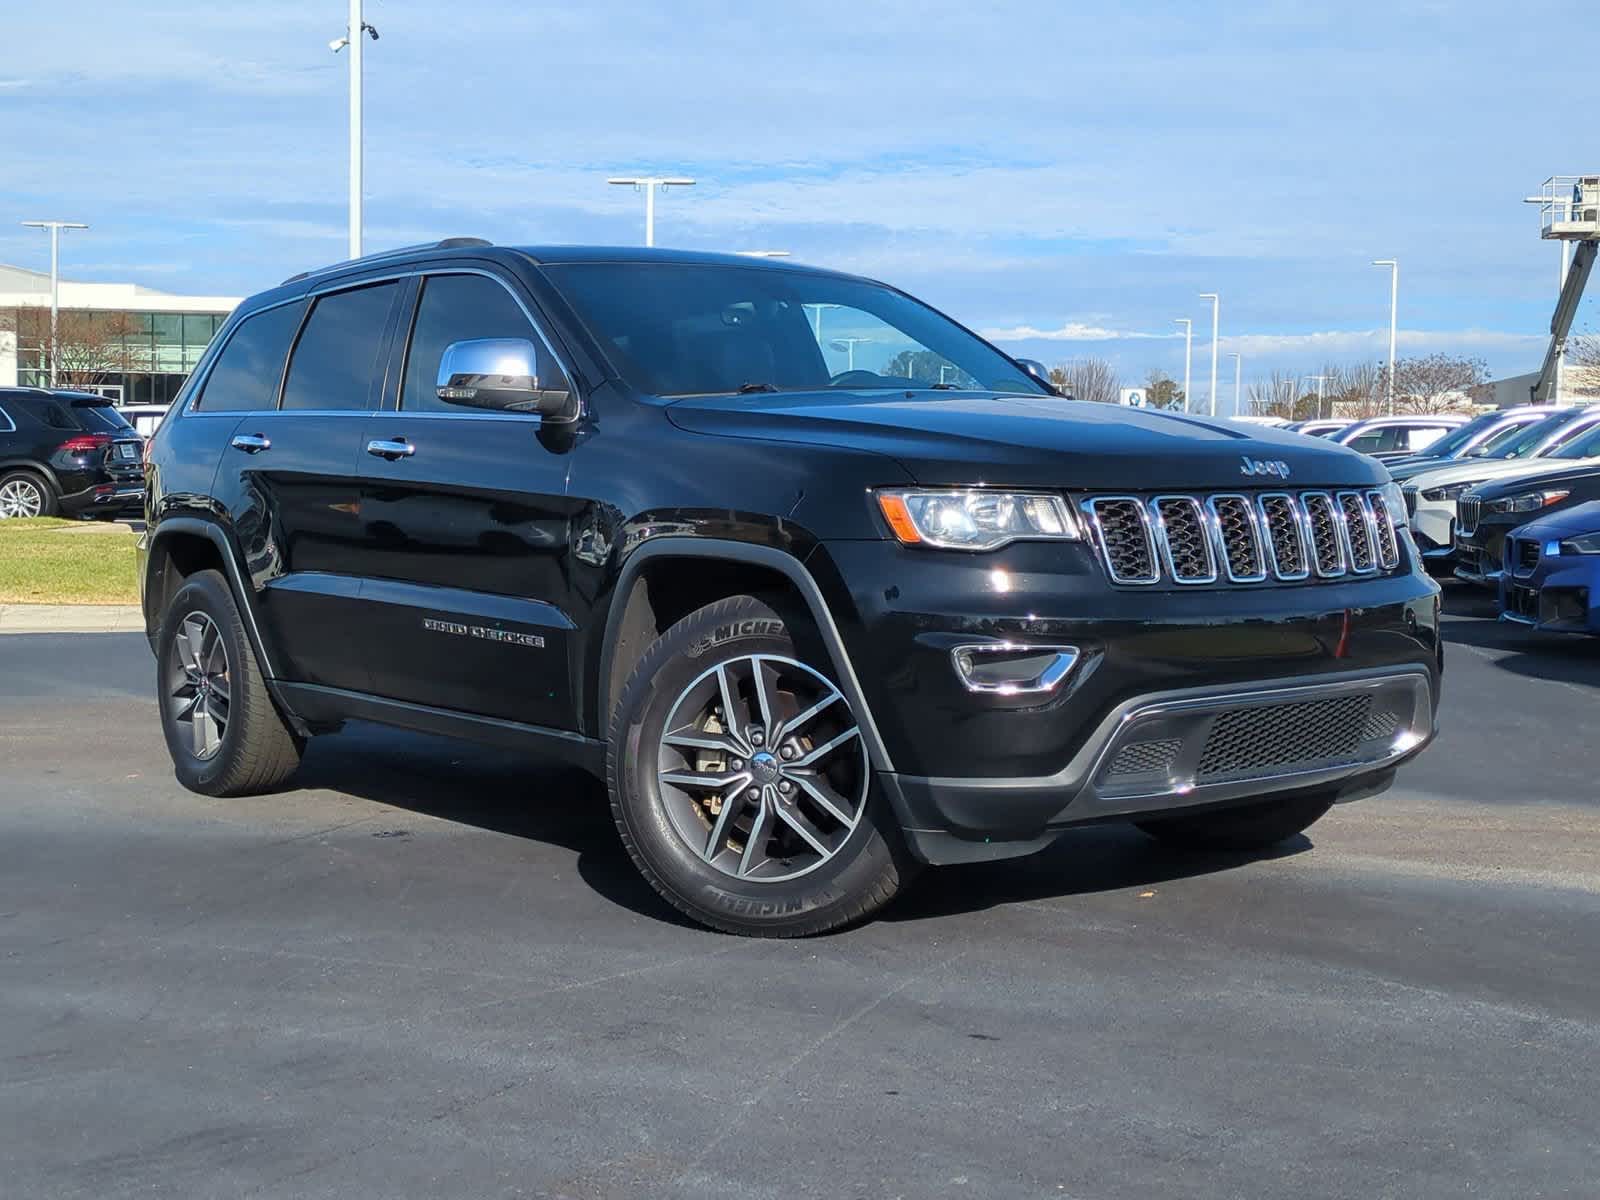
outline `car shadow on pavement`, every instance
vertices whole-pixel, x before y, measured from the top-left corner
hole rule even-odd
[[[1448,647],[1452,644],[1490,651],[1494,667],[1525,677],[1563,682],[1600,690],[1600,638],[1576,634],[1544,633],[1499,620],[1497,604],[1490,593],[1472,586],[1446,586],[1440,633]]]
[[[587,885],[610,902],[650,918],[685,926],[693,925],[657,895],[632,865],[612,822],[604,786],[585,772],[524,753],[353,721],[338,733],[313,739],[292,784],[295,789],[329,789],[433,818],[566,848],[577,853],[577,872]]]
[[[984,910],[1002,905],[1140,888],[1236,869],[1249,863],[1294,856],[1312,848],[1313,840],[1302,833],[1265,852],[1184,851],[1161,845],[1128,824],[1106,824],[1070,830],[1046,849],[1025,858],[945,867],[923,873],[883,917],[888,920],[916,920]]]
[[[313,739],[293,784],[296,789],[328,789],[430,817],[566,848],[576,853],[578,876],[602,898],[651,919],[692,927],[641,878],[621,844],[610,815],[604,786],[585,773],[517,752],[353,722],[340,733]],[[1231,869],[1252,861],[1294,854],[1311,847],[1310,839],[1299,835],[1271,852],[1252,854],[1180,852],[1166,848],[1128,826],[1110,825],[1073,830],[1048,848],[1026,858],[926,870],[882,916],[886,919],[913,920],[1018,902],[1148,886]]]

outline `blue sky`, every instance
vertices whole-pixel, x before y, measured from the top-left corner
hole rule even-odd
[[[1369,259],[1400,258],[1402,353],[1441,350],[1483,356],[1497,374],[1536,367],[1555,292],[1556,249],[1538,239],[1534,209],[1520,203],[1548,174],[1600,169],[1600,140],[1591,117],[1551,119],[1579,105],[1590,32],[1570,3],[1115,4],[1005,0],[986,4],[868,0],[504,3],[491,0],[367,0],[367,17],[383,35],[367,54],[367,242],[372,249],[460,233],[513,242],[635,242],[642,239],[642,201],[603,182],[611,173],[691,173],[702,182],[660,200],[658,243],[715,249],[788,248],[799,259],[880,276],[914,291],[1017,352],[1053,362],[1088,355],[1111,358],[1129,384],[1153,365],[1182,373],[1175,316],[1195,318],[1197,396],[1209,366],[1209,290],[1222,293],[1223,350],[1245,354],[1245,377],[1383,356],[1389,277]],[[46,239],[14,222],[56,216],[95,226],[66,238],[63,273],[191,292],[247,293],[344,254],[346,69],[326,43],[344,31],[343,0],[233,4],[64,0],[8,13],[0,83],[0,262],[46,266]],[[1595,328],[1592,299],[1579,326]]]

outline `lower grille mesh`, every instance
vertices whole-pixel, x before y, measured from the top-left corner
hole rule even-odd
[[[1182,739],[1170,738],[1130,743],[1122,748],[1114,758],[1107,772],[1108,777],[1126,776],[1169,771],[1182,748]]]
[[[1281,771],[1308,764],[1342,760],[1352,756],[1367,739],[1373,700],[1369,694],[1229,710],[1218,714],[1207,737],[1195,779],[1203,783]]]

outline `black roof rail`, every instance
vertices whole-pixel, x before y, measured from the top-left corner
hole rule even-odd
[[[300,272],[282,281],[282,286],[349,267],[388,260],[426,250],[493,246],[492,242],[483,238],[458,236],[445,238],[435,243],[423,243],[365,255],[359,258],[346,260],[320,268]]]

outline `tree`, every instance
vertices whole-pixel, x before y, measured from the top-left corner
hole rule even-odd
[[[1600,335],[1586,334],[1570,339],[1567,349],[1567,370],[1563,378],[1563,392],[1588,397],[1600,396]]]
[[[1482,360],[1437,353],[1432,355],[1398,359],[1394,369],[1394,404],[1397,412],[1428,414],[1451,411],[1466,406],[1472,397],[1488,380],[1486,363]],[[1379,375],[1379,396],[1386,392],[1387,372],[1387,367]]]
[[[1251,383],[1248,388],[1248,398],[1252,415],[1275,416],[1291,420],[1305,420],[1314,415],[1315,395],[1311,397],[1309,405],[1305,404],[1298,390],[1298,376],[1275,369],[1266,380]]]
[[[1151,368],[1146,377],[1146,386],[1147,406],[1155,408],[1180,411],[1186,410],[1187,398],[1182,387],[1172,378],[1159,368]]]
[[[1051,382],[1064,393],[1077,399],[1103,403],[1117,403],[1119,399],[1120,382],[1113,366],[1106,359],[1086,358],[1061,364],[1049,370]]]
[[[60,310],[56,330],[57,339],[52,356],[50,311],[46,306],[30,305],[16,309],[15,322],[19,349],[37,349],[40,365],[47,369],[54,357],[56,386],[78,388],[104,383],[108,376],[152,370],[152,357],[146,330],[128,313],[78,310]]]
[[[1323,387],[1323,404],[1326,412],[1334,416],[1363,419],[1381,414],[1384,406],[1384,368],[1369,362],[1353,364],[1329,364],[1322,367]]]

